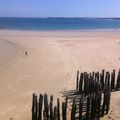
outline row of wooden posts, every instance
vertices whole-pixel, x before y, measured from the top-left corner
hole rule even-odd
[[[114,69],[111,73],[109,72],[105,72],[105,70],[102,70],[102,72],[93,72],[88,74],[87,72],[81,73],[77,72],[76,88],[76,92],[77,90],[79,94],[76,95],[80,97],[77,97],[72,100],[72,105],[68,104],[69,98],[69,96],[66,97],[64,103],[63,101],[60,105],[60,101],[58,97],[57,99],[57,103],[55,106],[53,103],[53,96],[50,96],[50,101],[47,94],[41,94],[38,96],[34,94],[33,93],[32,108],[32,120],[70,120],[68,119],[74,120],[78,119],[79,120],[98,120],[106,114],[108,114],[110,106],[111,92],[112,91],[114,91],[119,90],[120,86],[120,70],[116,78],[115,70]]]
[[[97,73],[93,72],[88,74],[87,72],[79,73],[79,71],[77,71],[76,87],[76,90],[80,91],[78,92],[81,93],[88,94],[90,93],[98,91],[96,90],[100,91],[104,91],[106,89],[110,89],[112,91],[116,91],[120,89],[120,69],[116,78],[116,74],[114,69],[112,72],[105,72],[105,70],[102,70],[101,74],[100,72],[95,72]]]
[[[97,93],[87,95],[86,97],[84,96],[79,98],[79,101],[78,106],[75,99],[73,101],[71,113],[71,120],[76,120],[74,119],[78,118],[78,120],[100,120],[100,118],[104,116],[106,114],[108,114],[110,106],[110,96],[111,96],[110,92],[106,91],[106,93],[105,91],[102,98],[102,93],[100,93],[100,92],[96,94]],[[78,115],[76,118],[76,111],[78,107]]]
[[[67,96],[65,102],[62,102],[62,105],[60,109],[60,102],[58,98],[57,101],[57,105],[55,106],[53,106],[53,96],[50,97],[50,102],[48,102],[48,95],[46,94],[42,95],[41,93],[38,100],[37,95],[33,94],[32,112],[32,120],[67,120],[67,117],[71,119],[71,120],[75,120],[77,117],[80,120],[100,120],[100,117],[102,117],[106,114],[108,113],[110,105],[110,92],[106,91],[103,95],[103,99],[102,97],[102,93],[99,92],[99,93],[90,94],[86,96],[82,96],[77,100],[78,99],[73,99],[72,107],[70,111],[68,111],[68,100]],[[68,112],[72,113],[70,115],[72,116],[68,117],[67,112]],[[78,115],[77,113],[78,110]]]
[[[50,96],[50,103],[48,100],[48,95],[46,94],[42,95],[42,94],[39,95],[39,99],[37,95],[33,94],[32,109],[32,120],[60,120],[61,115],[59,114],[61,114],[60,111],[60,101],[58,97],[57,101],[57,105],[55,106],[53,106],[53,96]],[[67,103],[68,99],[66,96],[66,101],[62,103],[62,119],[65,120],[66,120],[67,110]]]

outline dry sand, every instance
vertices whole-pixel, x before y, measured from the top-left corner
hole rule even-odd
[[[11,117],[14,120],[31,120],[31,109],[32,93],[34,92],[38,94],[41,93],[45,93],[52,94],[56,97],[59,97],[63,94],[59,93],[65,90],[74,89],[75,85],[76,70],[85,71],[102,70],[104,67],[106,70],[110,70],[114,69],[118,70],[120,66],[120,31],[88,32],[74,32],[62,31],[54,32],[56,31],[51,32],[47,31],[45,32],[39,31],[41,32],[25,31],[20,31],[0,30],[0,120],[9,120]],[[112,119],[116,120],[120,120],[120,92],[112,93],[112,98],[110,112],[108,116],[104,118],[105,120]],[[28,51],[28,56],[26,57],[23,52]]]

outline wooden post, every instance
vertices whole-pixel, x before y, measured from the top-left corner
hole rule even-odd
[[[120,87],[120,71],[119,69],[117,80],[116,86],[116,90],[118,90]]]
[[[110,81],[110,72],[108,72],[108,88],[111,88]]]
[[[44,107],[46,118],[48,120],[49,120],[49,111],[48,100],[48,96],[45,92],[44,97]]]
[[[60,120],[60,102],[58,97],[57,100],[57,120]]]
[[[115,89],[115,70],[113,70],[113,72],[111,74],[111,91]]]
[[[110,101],[111,91],[107,91],[106,96],[106,114],[108,114],[110,106]]]
[[[80,76],[79,87],[79,93],[82,93],[83,83],[83,74],[82,72]]]
[[[33,93],[32,106],[32,120],[35,120],[36,116],[35,118],[36,112],[36,105],[35,101],[36,103],[35,98],[35,93]]]
[[[99,72],[98,72],[96,73],[95,74],[95,82],[97,82],[98,84],[99,80]]]
[[[67,109],[68,100],[68,96],[66,96],[65,103]]]
[[[35,120],[37,120],[38,112],[38,107],[37,96],[35,94]]]
[[[57,120],[57,109],[55,105],[54,110],[54,120]]]
[[[105,70],[103,68],[101,75],[100,82],[102,86],[102,91],[104,88],[104,82],[105,74]]]
[[[50,99],[50,120],[53,120],[54,116],[53,109],[53,96],[51,96]]]
[[[108,72],[106,72],[105,80],[105,84],[108,84]]]
[[[66,97],[65,104],[65,120],[67,120],[67,107],[68,101],[68,97]]]
[[[43,111],[43,120],[47,120],[46,115],[46,113],[44,109]]]
[[[79,71],[77,71],[77,75],[76,84],[76,90],[78,90],[78,85],[79,87],[78,83],[79,85]]]
[[[90,96],[88,94],[87,99],[87,104],[86,108],[87,106],[86,111],[86,120],[89,120],[90,114]]]
[[[91,95],[93,93],[94,89],[94,82],[95,82],[92,78],[91,81]]]
[[[90,90],[89,92],[90,86],[90,80],[88,72],[86,75],[86,95],[89,94]]]
[[[71,113],[71,120],[75,120],[76,108],[76,103],[75,98],[73,101]]]
[[[106,93],[104,91],[103,102],[101,113],[102,118],[104,116],[105,108],[106,99],[105,95]]]
[[[43,95],[41,93],[39,96],[39,107],[38,111],[39,109],[38,116],[38,120],[42,120],[42,109],[43,99]]]
[[[95,72],[93,71],[92,75],[92,79],[96,78],[95,77]]]
[[[98,120],[100,120],[101,114],[101,104],[102,96],[101,91],[100,91],[97,96],[98,96]]]
[[[108,88],[110,88],[110,73],[108,72],[106,72],[105,83],[106,84],[108,85]]]
[[[89,77],[89,92],[91,95],[92,89],[92,74],[90,72]]]
[[[62,119],[65,120],[66,120],[66,106],[64,102],[62,102]]]
[[[81,97],[79,100],[79,120],[82,120],[82,113],[83,105],[83,101]]]
[[[97,83],[101,82],[100,81],[100,74],[101,73],[97,72]]]
[[[96,111],[96,107],[95,94],[93,92],[93,95],[91,99],[91,113],[90,120],[95,120]]]
[[[84,93],[87,94],[87,81],[88,83],[87,78],[87,72],[84,72]]]

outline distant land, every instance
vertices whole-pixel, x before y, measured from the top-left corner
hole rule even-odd
[[[38,19],[36,18],[41,19],[120,19],[120,17],[0,17],[1,18],[29,18]]]

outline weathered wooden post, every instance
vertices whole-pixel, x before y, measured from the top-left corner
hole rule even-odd
[[[108,85],[108,88],[110,88],[110,73],[108,72],[106,72],[105,83],[106,84]]]
[[[83,85],[83,74],[82,72],[80,76],[79,87],[79,93],[82,93]]]
[[[62,119],[65,120],[66,120],[66,107],[65,102],[62,102]]]
[[[91,103],[91,111],[90,120],[95,120],[96,112],[96,104],[95,97],[95,93],[92,94]]]
[[[55,105],[54,110],[54,120],[57,120],[57,109]]]
[[[104,82],[105,74],[105,70],[103,68],[101,75],[100,82],[102,86],[102,91],[104,88]]]
[[[38,114],[38,120],[42,120],[42,111],[43,99],[43,95],[41,93],[39,96],[39,107],[38,111],[39,109]]]
[[[32,120],[35,120],[36,116],[35,118],[36,112],[36,110],[35,112],[36,108],[36,104],[35,101],[36,103],[35,98],[35,93],[33,93],[32,106]]]
[[[86,111],[86,120],[89,120],[90,114],[90,96],[88,94],[87,98],[87,102]]]
[[[92,79],[96,78],[95,77],[95,72],[93,71],[92,75]]]
[[[44,97],[44,107],[46,118],[48,120],[49,120],[49,111],[48,100],[48,96],[45,92]]]
[[[53,109],[53,96],[50,96],[50,120],[53,120],[54,116]]]
[[[111,91],[115,89],[115,70],[113,70],[113,72],[111,74]]]
[[[38,105],[37,101],[37,97],[34,93],[33,95],[33,99],[32,112],[32,120],[37,120],[38,107],[37,105]]]
[[[33,92],[32,99],[32,111],[31,109],[32,113],[32,120],[34,120],[34,98],[35,94]]]
[[[46,115],[46,113],[44,109],[43,111],[43,120],[47,120]]]
[[[84,92],[86,96],[87,92],[87,86],[88,88],[87,82],[88,84],[87,77],[87,72],[84,72]]]
[[[95,82],[97,82],[98,84],[99,80],[99,72],[98,72],[96,73],[95,74]]]
[[[110,106],[110,101],[111,91],[109,91],[111,90],[107,91],[106,96],[106,114],[108,114]]]
[[[97,83],[101,82],[100,81],[100,74],[101,73],[97,72]]]
[[[91,95],[92,89],[92,74],[90,72],[89,77],[89,92]]]
[[[66,97],[65,102],[62,102],[62,119],[65,120],[67,119],[67,107],[68,97]]]
[[[106,92],[104,92],[103,101],[101,113],[102,118],[104,115],[105,109],[106,99],[105,94],[106,96]]]
[[[117,91],[120,87],[120,70],[119,70],[117,78],[116,89]]]
[[[100,120],[101,112],[101,105],[102,95],[101,90],[98,94],[98,120]]]
[[[57,120],[60,120],[60,102],[58,97],[57,100]]]
[[[85,93],[86,81],[85,77],[87,76],[85,76],[86,72],[84,72],[83,75],[83,84],[84,82],[83,87],[83,93]]]
[[[95,93],[95,109],[94,107],[95,111],[95,119],[99,120],[100,119],[101,105],[101,99],[102,95],[101,97],[101,91],[97,91],[99,92]]]
[[[37,120],[38,112],[38,104],[37,99],[37,95],[35,95],[35,120]]]
[[[105,84],[109,85],[108,84],[108,72],[106,72],[105,80]]]
[[[86,75],[86,96],[89,92],[90,86],[90,80],[88,72]]]
[[[76,84],[76,90],[78,90],[79,82],[79,71],[77,71],[77,75]]]
[[[83,103],[82,96],[79,100],[79,120],[82,120],[82,115]]]
[[[68,100],[68,96],[66,96],[65,103],[67,109]]]
[[[92,78],[91,80],[91,95],[94,91],[94,86],[95,88],[94,84],[95,82]]]
[[[110,72],[108,72],[108,88],[111,88],[110,81]]]
[[[76,103],[75,98],[73,101],[71,113],[71,120],[75,120],[76,108]]]
[[[93,80],[93,93],[96,92],[96,82],[97,81]]]
[[[67,120],[67,109],[68,101],[68,97],[66,97],[65,102],[65,116],[66,114],[65,119]]]

